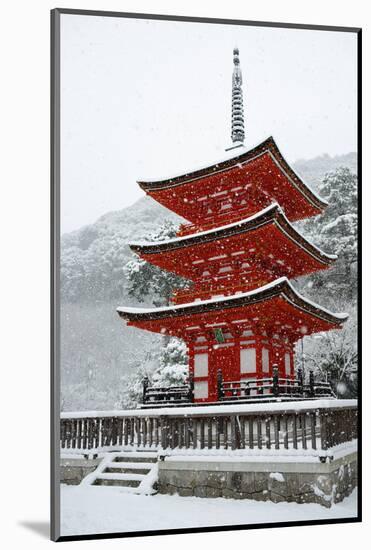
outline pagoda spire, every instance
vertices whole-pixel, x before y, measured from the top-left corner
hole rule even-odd
[[[232,116],[231,137],[233,143],[238,142],[242,144],[244,141],[245,134],[244,127],[243,95],[242,88],[242,73],[240,68],[239,49],[235,48],[233,51],[233,58],[234,66],[232,78]]]

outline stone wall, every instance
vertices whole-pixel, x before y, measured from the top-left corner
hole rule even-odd
[[[169,457],[159,463],[159,493],[172,494],[176,493],[181,496],[218,497],[241,499],[252,499],[261,501],[309,503],[318,503],[327,507],[342,500],[349,495],[357,484],[357,456],[355,452],[345,457],[323,463],[319,462],[254,462],[244,460],[240,462],[227,462],[222,459],[206,461],[197,461],[194,456],[191,462],[185,457]]]
[[[66,458],[62,458],[60,468],[60,482],[70,485],[78,485],[82,480],[87,475],[95,470],[99,463],[100,463],[101,459],[86,459]]]

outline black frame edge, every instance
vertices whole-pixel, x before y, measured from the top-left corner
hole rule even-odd
[[[59,461],[60,452],[59,445],[60,378],[59,351],[60,342],[59,325],[59,263],[60,241],[60,218],[59,214],[60,202],[60,10],[51,10],[50,61],[51,65],[50,108],[51,117],[50,122],[50,134],[51,138],[50,149],[51,156],[50,173],[50,199],[51,203],[50,222],[50,238],[51,272],[50,283],[51,303],[50,314],[51,320],[50,378],[51,382],[50,393],[50,440],[51,444],[50,483],[51,487],[50,498],[51,503],[50,516],[50,540],[57,541],[60,537],[60,484]]]
[[[60,14],[73,15],[80,15],[102,17],[117,17],[124,18],[147,19],[163,21],[173,21],[197,23],[223,24],[249,26],[257,26],[275,28],[297,29],[325,31],[346,32],[357,32],[361,30],[361,27],[334,26],[325,25],[275,22],[228,19],[220,18],[214,18],[191,16],[182,16],[167,14],[138,13],[134,12],[122,12],[99,10],[90,10],[67,8],[55,8]]]
[[[363,419],[362,396],[363,359],[362,352],[362,182],[362,160],[363,156],[362,147],[363,147],[362,134],[362,32],[361,27],[357,32],[357,155],[358,187],[357,199],[358,203],[357,246],[358,291],[357,310],[357,337],[358,359],[358,450],[357,454],[358,470],[358,491],[357,506],[358,520],[362,523],[362,494],[363,490],[362,481],[362,425]]]
[[[68,535],[59,537],[58,542],[62,542],[86,540],[112,539],[117,538],[129,538],[155,536],[161,536],[179,534],[191,534],[217,532],[221,532],[238,531],[250,529],[265,529],[303,526],[330,525],[338,524],[359,523],[361,520],[357,517],[352,518],[341,518],[321,520],[309,520],[273,523],[233,525],[191,528],[150,531],[140,531],[113,533],[103,533],[84,535]]]

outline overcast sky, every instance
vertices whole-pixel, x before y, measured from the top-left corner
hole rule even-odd
[[[323,154],[337,155],[356,150],[356,34],[348,33],[175,22],[69,15],[61,15],[61,211],[62,232],[67,232],[93,222],[102,214],[129,206],[144,194],[136,184],[136,179],[165,177],[223,157],[225,148],[230,146],[230,115],[233,48],[239,46],[243,83],[246,139],[245,144],[249,148],[272,134],[289,163]]]

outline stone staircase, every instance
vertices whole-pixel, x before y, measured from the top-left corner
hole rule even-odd
[[[81,485],[110,486],[116,486],[120,487],[126,492],[137,494],[152,494],[156,493],[156,486],[158,472],[157,459],[157,451],[123,451],[107,453],[98,466],[95,471],[88,475],[82,480]]]

